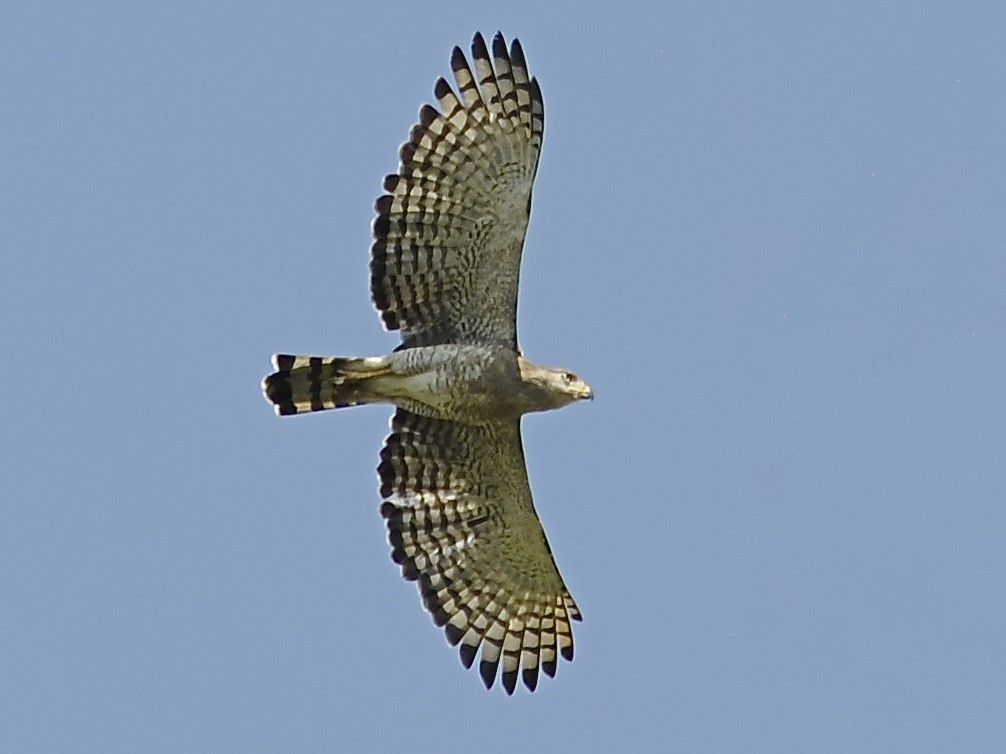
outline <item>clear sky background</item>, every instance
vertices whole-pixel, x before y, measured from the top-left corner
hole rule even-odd
[[[0,336],[3,352],[0,422],[0,750],[7,752],[658,751],[695,752],[1006,752],[1006,95],[1006,3],[990,2],[796,2],[504,3],[469,12],[455,3],[6,3],[0,14]],[[523,268],[519,334],[530,358],[575,369],[595,387],[596,401],[524,421],[531,486],[560,568],[585,617],[576,627],[577,657],[532,694],[489,691],[457,659],[389,558],[374,469],[390,410],[378,407],[279,420],[259,395],[273,351],[357,355],[392,349],[369,302],[367,262],[373,202],[437,76],[448,74],[451,46],[497,30],[520,38],[546,97],[546,137]]]

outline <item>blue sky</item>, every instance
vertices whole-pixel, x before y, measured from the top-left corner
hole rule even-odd
[[[1006,99],[1006,7],[1001,3],[506,3],[506,10],[458,10],[456,4],[18,3],[1,11],[0,337],[4,349],[0,534],[0,750],[23,752],[511,751],[520,748],[690,752],[997,752],[1006,749],[1006,399]],[[576,628],[577,658],[533,694],[489,692],[460,663],[389,559],[373,472],[390,411],[378,407],[278,420],[258,392],[272,352],[374,354],[394,347],[369,304],[367,266],[372,203],[437,75],[447,75],[451,46],[497,30],[520,38],[546,100],[546,134],[522,276],[519,337],[530,358],[575,369],[595,387],[595,402],[525,420],[525,445],[535,498],[560,568],[585,617]]]

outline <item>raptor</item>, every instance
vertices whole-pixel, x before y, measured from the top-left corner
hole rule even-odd
[[[394,559],[406,579],[417,581],[423,604],[469,668],[478,656],[481,679],[489,689],[498,676],[509,695],[519,679],[533,692],[541,672],[554,677],[558,658],[573,659],[572,623],[582,617],[558,570],[532,501],[521,438],[521,416],[593,398],[591,388],[572,371],[539,365],[525,358],[517,344],[516,315],[520,263],[543,136],[544,110],[539,84],[529,76],[521,44],[496,34],[490,51],[479,33],[472,42],[470,61],[458,47],[450,58],[456,88],[441,77],[433,87],[437,106],[425,105],[400,153],[399,171],[384,178],[384,194],[377,199],[370,262],[370,293],[386,329],[400,331],[402,343],[391,355],[354,358],[274,355],[274,372],[263,380],[264,393],[281,416],[375,403],[394,405],[395,411],[379,462],[381,506]]]

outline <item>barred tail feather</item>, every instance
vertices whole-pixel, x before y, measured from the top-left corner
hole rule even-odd
[[[385,374],[391,369],[387,359],[379,357],[351,358],[304,356],[277,354],[272,359],[275,372],[263,379],[262,388],[267,399],[272,402],[278,415],[288,415],[319,411],[369,403],[380,399],[368,389],[367,380]]]

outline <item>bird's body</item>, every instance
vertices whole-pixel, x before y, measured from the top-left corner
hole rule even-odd
[[[581,617],[559,574],[532,502],[520,436],[520,419],[526,413],[553,409],[592,396],[590,388],[572,372],[531,363],[517,347],[516,312],[520,262],[543,132],[544,111],[538,82],[528,76],[522,49],[515,39],[509,50],[498,33],[489,52],[480,34],[472,43],[472,66],[457,47],[451,60],[458,91],[439,78],[434,89],[440,110],[426,105],[400,153],[400,170],[383,181],[386,193],[377,200],[370,268],[372,298],[387,329],[402,331],[402,346],[386,356],[349,357],[274,356],[275,372],[263,381],[264,392],[281,416],[372,403],[392,404],[396,409],[378,469],[392,555],[407,579],[418,581],[423,602],[469,668],[481,649],[480,675],[489,688],[501,664],[504,689],[513,693],[519,672],[529,690],[536,687],[539,669],[554,676],[558,656],[573,659],[571,621]]]
[[[402,349],[383,357],[342,358],[281,355],[274,357],[275,373],[267,378],[266,393],[281,415],[374,403],[389,403],[425,417],[475,423],[518,418],[527,413],[555,409],[578,398],[589,397],[590,389],[570,373],[534,364],[506,346],[444,345]],[[549,381],[556,372],[564,390],[553,390]]]

